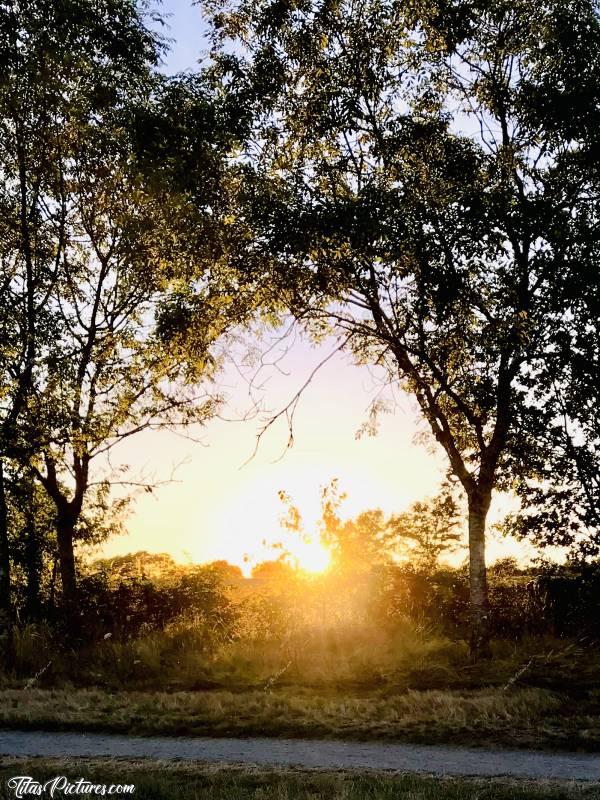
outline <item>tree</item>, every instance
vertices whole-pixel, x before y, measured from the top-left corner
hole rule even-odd
[[[0,158],[2,177],[0,192],[0,284],[2,288],[0,370],[2,405],[0,424],[0,471],[6,459],[24,458],[33,448],[19,425],[31,412],[29,408],[38,367],[47,359],[56,336],[50,308],[52,292],[64,264],[64,232],[66,219],[72,210],[67,201],[68,185],[64,183],[65,165],[70,164],[80,122],[100,124],[104,115],[158,59],[158,39],[145,27],[140,11],[134,4],[108,0],[93,3],[70,0],[25,0],[3,6],[0,12],[0,61],[3,76],[0,86]],[[0,480],[0,599],[3,630],[8,630],[11,613],[8,540],[4,480]]]
[[[251,577],[257,579],[264,581],[283,585],[295,579],[297,575],[297,572],[293,565],[283,560],[279,559],[277,560],[269,560],[258,563],[252,568]]]
[[[14,578],[12,589],[20,620],[37,622],[42,618],[44,606],[51,605],[49,596],[56,559],[56,543],[55,524],[53,504],[44,491],[27,471],[13,469],[6,474],[5,496],[8,514],[7,525],[9,538],[11,561],[11,574]],[[22,587],[19,593],[19,582]]]
[[[256,230],[254,247],[271,257],[273,275],[291,310],[317,335],[336,334],[362,363],[377,363],[413,395],[435,443],[443,449],[468,501],[472,653],[487,652],[489,613],[485,550],[487,516],[494,490],[511,488],[515,479],[536,476],[543,448],[537,417],[548,386],[548,362],[556,344],[556,330],[572,333],[574,320],[587,325],[590,309],[579,302],[589,286],[597,285],[598,170],[594,153],[598,143],[600,26],[595,1],[460,0],[450,4],[428,0],[400,3],[389,0],[283,3],[279,0],[242,0],[232,8],[219,8],[213,17],[215,52],[229,81],[237,78],[226,42],[236,42],[237,72],[257,99],[257,124],[251,152],[256,172],[241,200],[250,211]]]
[[[90,357],[96,333],[95,315],[105,298],[91,295],[87,282],[106,282],[106,267],[100,247],[110,236],[106,217],[117,209],[85,205],[89,197],[107,199],[109,188],[115,189],[115,181],[105,180],[110,159],[120,162],[114,135],[128,101],[147,90],[152,67],[157,63],[160,50],[157,38],[147,29],[141,9],[128,2],[82,3],[33,1],[13,5],[2,11],[2,62],[6,69],[0,98],[3,133],[2,155],[4,226],[2,323],[8,335],[2,352],[4,395],[7,399],[2,420],[2,454],[42,476],[37,462],[45,458],[47,471],[41,482],[56,505],[58,546],[65,603],[74,604],[74,573],[67,532],[71,516],[81,513],[82,493],[67,504],[49,445],[60,437],[59,447],[65,444],[65,430],[70,424],[73,438],[86,435],[75,418],[79,404],[93,405],[96,398],[83,397],[84,382],[90,380]],[[78,483],[87,482],[86,456],[78,442],[72,442]],[[58,405],[60,395],[71,378],[72,403],[70,408]],[[123,303],[123,294],[113,275],[112,290],[115,303]],[[95,227],[96,241],[89,241],[89,226]],[[82,275],[87,255],[88,272]],[[104,160],[97,158],[104,146]],[[112,323],[120,323],[113,311]]]
[[[437,496],[413,503],[407,511],[386,516],[381,509],[373,509],[362,512],[354,519],[342,520],[339,515],[339,507],[347,495],[339,491],[337,480],[332,480],[329,485],[322,488],[322,509],[319,534],[320,541],[331,551],[333,568],[342,572],[353,573],[370,570],[378,566],[388,565],[399,559],[408,560],[418,569],[430,573],[434,571],[442,554],[456,549],[461,542],[460,519],[457,505],[448,486]]]
[[[515,491],[521,501],[520,509],[507,517],[502,527],[505,533],[532,540],[538,546],[560,546],[567,549],[571,558],[578,560],[588,560],[600,555],[600,482],[598,468],[600,457],[600,421],[597,397],[600,380],[600,327],[600,300],[597,281],[588,286],[565,286],[572,300],[561,304],[572,316],[567,325],[557,320],[552,350],[549,354],[538,393],[537,404],[540,409],[535,447],[531,447],[528,455],[532,465],[516,482]],[[597,238],[594,234],[596,224],[591,219],[588,224],[592,244]]]
[[[182,567],[176,563],[172,556],[166,553],[151,553],[144,551],[140,551],[110,558],[95,559],[90,566],[93,571],[108,572],[114,577],[126,577],[132,575],[145,578],[157,582],[166,579],[170,579],[181,572]]]
[[[209,382],[219,364],[214,342],[261,300],[254,284],[244,285],[243,269],[237,270],[225,257],[228,239],[238,231],[228,218],[226,154],[236,141],[235,125],[204,78],[163,78],[154,70],[162,50],[159,38],[148,29],[144,5],[122,0],[87,2],[31,0],[2,11],[2,58],[8,70],[1,88],[3,195],[2,279],[4,287],[0,321],[7,335],[2,352],[2,455],[33,474],[54,505],[63,604],[74,631],[78,622],[75,543],[82,538],[86,508],[107,503],[111,484],[136,485],[126,474],[111,472],[109,454],[115,446],[141,431],[165,427],[187,429],[212,417],[220,402]],[[10,603],[10,588],[5,581],[8,547],[0,547],[0,587],[5,605]],[[190,174],[198,181],[189,188]]]
[[[381,509],[371,509],[361,512],[356,518],[343,520],[338,512],[347,495],[340,490],[337,479],[332,479],[329,484],[321,488],[321,517],[318,524],[320,541],[331,553],[333,570],[349,574],[371,571],[374,567],[391,561],[397,548],[397,539],[391,525],[391,518],[387,518]]]
[[[14,643],[12,623],[11,570],[8,528],[8,508],[6,500],[6,494],[3,463],[0,459],[0,648],[2,653],[4,665],[8,669],[12,668],[14,656]]]
[[[241,568],[237,565],[229,563],[227,560],[221,559],[209,563],[205,566],[220,576],[225,586],[234,586],[238,585],[244,581],[244,577]]]
[[[456,503],[451,495],[442,493],[438,496],[414,503],[407,511],[393,516],[389,524],[399,542],[408,547],[406,558],[418,569],[428,574],[434,573],[439,564],[440,557],[459,548],[464,540],[460,530],[461,521]]]

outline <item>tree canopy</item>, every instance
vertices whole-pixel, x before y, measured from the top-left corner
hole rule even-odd
[[[111,482],[129,483],[127,474],[111,472],[108,454],[117,445],[140,431],[165,427],[186,429],[213,416],[221,399],[211,382],[220,363],[217,343],[228,330],[245,321],[263,300],[248,270],[228,255],[239,230],[230,215],[229,200],[237,175],[228,157],[235,151],[243,125],[238,109],[201,75],[166,77],[156,71],[165,44],[151,29],[147,6],[123,0],[84,2],[33,0],[11,5],[0,12],[0,60],[4,69],[0,87],[1,163],[0,278],[2,284],[0,366],[0,460],[34,476],[54,505],[63,601],[73,611],[76,605],[75,542],[83,536],[82,513],[91,500],[106,501]],[[0,504],[3,603],[9,612],[10,588],[6,504]]]
[[[337,334],[360,362],[382,364],[404,389],[413,394],[435,442],[442,448],[468,499],[473,652],[484,652],[489,622],[485,557],[485,524],[494,490],[530,486],[552,473],[566,440],[558,428],[558,397],[571,399],[566,418],[586,440],[597,388],[576,378],[571,351],[597,362],[597,341],[593,334],[597,288],[598,166],[596,156],[600,107],[597,52],[600,30],[597,5],[589,0],[567,2],[395,2],[391,0],[300,2],[243,0],[213,12],[215,56],[228,80],[242,82],[257,104],[255,130],[248,156],[255,169],[243,198],[255,225],[254,247],[261,247],[289,307],[316,335]],[[551,424],[562,441],[551,443],[545,432]]]

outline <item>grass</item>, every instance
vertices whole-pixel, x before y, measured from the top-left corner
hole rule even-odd
[[[465,641],[454,640],[436,630],[405,623],[391,631],[375,626],[341,624],[333,627],[305,626],[265,638],[241,638],[234,641],[216,642],[206,638],[206,631],[192,623],[178,623],[137,638],[119,641],[108,637],[74,651],[60,646],[47,627],[30,625],[16,631],[16,674],[12,676],[0,676],[0,686],[24,685],[37,674],[36,686],[58,686],[101,687],[111,690],[135,690],[260,689],[271,685],[355,691],[386,687],[393,691],[440,689],[477,689],[502,686],[525,665],[529,665],[520,682],[531,686],[585,694],[600,683],[600,647],[546,637],[523,638],[519,643],[499,640],[492,643],[493,659],[471,664]]]
[[[394,683],[416,688],[431,688],[454,681],[490,681],[493,675],[473,674],[468,669],[468,649],[466,643],[451,640],[430,630],[421,630],[410,624],[402,625],[394,632],[342,624],[332,627],[306,626],[265,638],[242,637],[238,640],[219,643],[206,641],[206,631],[193,624],[180,623],[125,641],[103,639],[80,649],[75,660],[70,650],[60,650],[49,629],[31,625],[17,631],[16,642],[18,674],[30,677],[42,671],[45,685],[59,685],[67,681],[79,685],[148,689],[157,688],[181,689],[262,686],[279,675],[278,682],[320,687],[329,685],[370,686]],[[498,681],[512,670],[513,652],[501,653],[494,674]]]
[[[81,760],[4,759],[0,764],[0,798],[15,798],[6,785],[8,779],[16,775],[29,775],[42,783],[62,774],[72,780],[82,777],[98,784],[135,784],[134,795],[112,795],[116,797],[134,797],[138,800],[576,800],[598,800],[598,786],[571,783],[557,784],[522,781],[447,779],[385,773],[346,771],[333,772],[286,769],[276,770],[148,762]]]
[[[371,739],[413,742],[600,751],[600,650],[598,646],[545,638],[493,642],[493,658],[471,665],[465,643],[452,640],[437,631],[404,624],[392,632],[373,627],[301,628],[271,639],[243,639],[218,645],[207,640],[198,626],[178,624],[142,637],[125,641],[102,640],[75,653],[58,647],[47,631],[29,625],[17,635],[18,670],[0,682],[0,727],[91,730],[149,735],[275,736]],[[502,689],[516,673],[520,680],[506,692]]]
[[[517,688],[507,692],[497,689],[393,692],[388,689],[352,694],[345,692],[282,687],[271,690],[180,692],[111,692],[101,689],[7,689],[0,692],[0,726],[25,729],[68,730],[89,730],[147,735],[278,736],[401,741],[421,743],[439,743],[600,751],[600,691],[581,702],[544,689]]]

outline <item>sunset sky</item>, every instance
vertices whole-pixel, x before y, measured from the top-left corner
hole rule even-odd
[[[411,502],[435,492],[444,474],[445,459],[412,442],[420,426],[411,397],[398,396],[394,413],[382,417],[378,436],[356,439],[355,434],[368,415],[368,407],[379,388],[376,377],[338,353],[317,374],[304,393],[295,415],[295,445],[278,461],[286,446],[288,431],[284,420],[270,429],[254,458],[244,466],[254,449],[262,416],[243,422],[213,421],[197,434],[203,443],[199,444],[170,433],[147,433],[128,441],[127,446],[114,453],[113,463],[129,463],[132,475],[153,476],[158,482],[169,477],[176,463],[175,482],[138,497],[127,522],[128,535],[112,538],[101,550],[107,556],[140,550],[170,553],[179,560],[206,561],[223,558],[243,566],[247,555],[246,567],[275,555],[262,541],[274,542],[282,539],[278,520],[283,510],[276,493],[283,488],[301,509],[309,530],[319,514],[319,488],[335,477],[348,496],[341,513],[347,518],[367,509],[380,507],[387,512],[403,511]],[[273,368],[263,376],[269,378],[260,397],[265,406],[276,411],[288,402],[321,360],[332,350],[333,342],[314,349],[307,341],[297,341],[281,364],[285,376]],[[204,46],[200,11],[186,0],[166,0],[161,9],[171,13],[169,35],[175,39],[165,69],[171,72],[192,69]],[[223,416],[239,418],[251,407],[246,383],[231,364],[216,387],[229,398]],[[318,562],[318,554],[309,546],[287,541],[305,566]],[[512,543],[492,541],[490,557],[526,551]]]

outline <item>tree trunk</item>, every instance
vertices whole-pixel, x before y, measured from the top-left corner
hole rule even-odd
[[[14,665],[14,641],[11,594],[10,554],[8,532],[8,514],[6,501],[3,462],[0,458],[0,658],[5,669],[11,670]]]
[[[59,568],[60,572],[62,589],[62,603],[68,632],[73,635],[77,635],[78,627],[76,572],[74,550],[74,525],[67,511],[58,512],[56,527],[57,536]]]
[[[41,616],[40,582],[42,571],[42,559],[36,527],[33,506],[30,497],[30,503],[25,511],[26,524],[25,529],[25,542],[26,576],[27,580],[26,589],[26,613],[28,621],[37,621]]]
[[[55,591],[57,574],[58,562],[58,556],[56,552],[53,555],[53,559],[51,576],[49,592],[49,597],[50,609],[52,610],[52,614],[54,617],[55,607]]]
[[[476,490],[468,497],[469,517],[470,615],[471,628],[470,633],[470,645],[471,657],[475,660],[481,658],[489,657],[490,624],[490,615],[485,554],[485,543],[486,519],[491,500],[491,490]]]

